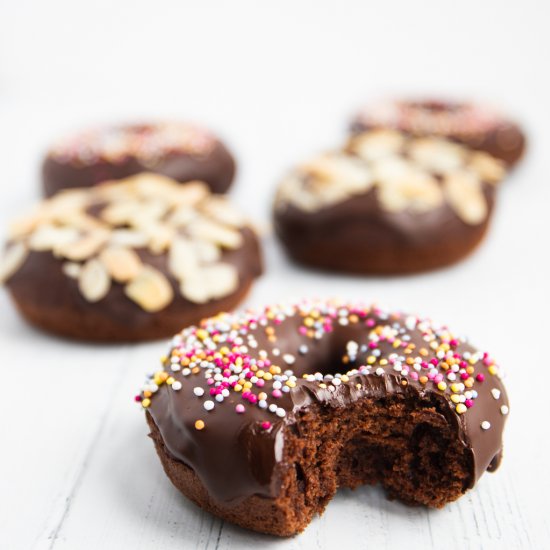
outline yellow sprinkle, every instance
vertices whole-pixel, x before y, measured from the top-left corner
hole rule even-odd
[[[287,386],[293,388],[296,386],[296,383],[290,380],[289,379],[286,383]]]
[[[312,318],[308,317],[304,319],[304,325],[307,327],[312,327],[314,323],[314,320]]]
[[[442,381],[438,383],[437,386],[439,390],[443,391],[447,388],[447,384],[444,382]]]
[[[267,395],[265,392],[260,392],[258,395],[258,399],[261,400],[266,400],[268,396]]]
[[[234,386],[234,390],[238,392],[242,391],[243,388],[241,384],[237,384]]]
[[[421,384],[426,384],[428,382],[428,378],[426,376],[423,376],[419,377],[419,380]]]
[[[281,373],[281,369],[279,366],[273,365],[270,368],[270,373],[273,375],[279,374]]]
[[[325,389],[327,388],[327,385],[323,383],[321,383],[320,382],[319,387]]]
[[[456,407],[456,411],[458,414],[462,414],[466,412],[467,408],[463,403],[459,403]]]
[[[468,388],[471,388],[474,384],[474,379],[470,377],[464,381],[464,385]]]
[[[422,356],[427,356],[428,354],[428,350],[426,348],[422,348],[419,350],[419,354]]]
[[[195,423],[195,428],[200,431],[200,430],[204,429],[205,425],[204,421],[199,419]]]
[[[250,381],[246,381],[243,385],[244,388],[246,389],[250,389],[252,387],[252,383]]]
[[[342,375],[341,377],[341,381],[345,383],[347,383],[349,381],[349,377],[346,375]]]
[[[202,329],[198,329],[196,332],[196,336],[201,340],[203,340],[207,338],[208,337],[208,333],[206,330]]]
[[[166,381],[166,382],[168,385],[172,385],[175,380],[173,377],[169,376]]]
[[[455,394],[454,394],[450,396],[452,402],[456,404],[459,403],[460,403],[460,396]]]
[[[374,364],[376,360],[376,357],[372,355],[367,358],[367,363],[370,364]]]
[[[452,383],[450,387],[453,392],[456,393],[460,392],[460,385],[456,383]]]
[[[150,405],[151,404],[151,400],[148,398],[144,398],[141,403],[143,408],[148,408]]]
[[[151,397],[152,393],[152,392],[147,390],[143,392],[144,397]]]
[[[388,364],[388,360],[384,358],[380,360],[379,363],[382,366],[384,366]]]
[[[269,372],[265,372],[263,376],[263,379],[267,381],[271,380],[273,377],[273,375]]]
[[[466,368],[466,372],[469,374],[473,374],[475,371],[474,367],[473,367],[470,366]]]
[[[256,372],[256,376],[259,378],[263,378],[265,373],[265,372],[261,369]]]
[[[498,372],[498,368],[494,365],[492,365],[488,367],[488,370],[491,375],[496,375]]]

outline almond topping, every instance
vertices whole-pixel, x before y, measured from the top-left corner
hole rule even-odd
[[[0,284],[2,284],[9,280],[11,276],[15,274],[25,261],[29,253],[28,247],[22,242],[18,242],[9,246],[4,252],[0,260]]]
[[[78,279],[79,288],[81,293],[87,301],[93,303],[99,301],[107,295],[111,286],[111,281],[106,268],[99,260],[94,258],[86,262],[81,269]]]
[[[145,266],[136,278],[126,285],[124,290],[126,295],[143,309],[148,312],[157,312],[163,309],[170,304],[174,297],[173,289],[169,281],[161,272],[154,268],[149,266]]]
[[[444,190],[446,198],[453,209],[465,224],[475,225],[480,224],[486,219],[488,212],[487,204],[479,181],[474,173],[466,171],[459,172],[447,175],[444,180]]]
[[[143,265],[140,258],[136,252],[128,248],[116,246],[109,246],[101,251],[99,258],[106,268],[109,274],[115,281],[123,283],[132,280],[141,272]]]

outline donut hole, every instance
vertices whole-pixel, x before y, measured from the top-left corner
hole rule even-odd
[[[408,504],[439,508],[462,495],[471,483],[471,457],[456,437],[455,428],[438,408],[438,404],[419,397],[397,396],[368,402],[358,402],[344,409],[314,406],[297,416],[296,430],[290,431],[285,446],[287,470],[284,501],[288,507],[286,512],[291,512],[292,529],[302,530],[315,515],[320,513],[339,488],[356,488],[360,486],[380,484],[391,499],[396,498]]]

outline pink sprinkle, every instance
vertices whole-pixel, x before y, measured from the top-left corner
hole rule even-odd
[[[479,382],[483,382],[485,380],[485,376],[481,373],[480,373],[476,375],[476,380]]]
[[[368,320],[367,318],[366,324],[368,327],[372,327],[375,326],[375,322],[374,319],[369,318]]]
[[[305,335],[307,332],[307,328],[305,326],[301,326],[299,329],[300,334]]]
[[[213,378],[209,378],[207,381],[208,386],[209,385],[213,385],[215,382]]]
[[[252,392],[248,398],[248,400],[251,404],[255,404],[258,400],[257,396],[254,394]]]
[[[141,402],[142,400],[141,396],[140,395],[136,395],[134,398],[135,402]]]
[[[244,405],[241,404],[237,404],[235,408],[236,412],[240,414],[245,412],[245,408]]]
[[[368,345],[368,346],[370,349],[374,349],[377,348],[377,343],[371,341]]]
[[[430,358],[430,363],[435,366],[438,365],[438,359],[436,358],[432,358],[431,360]]]
[[[443,379],[443,375],[441,374],[437,374],[434,378],[434,382],[437,383],[441,382]]]
[[[261,427],[265,430],[269,430],[271,427],[271,423],[269,421],[265,421],[261,423]]]
[[[257,386],[259,387],[263,387],[265,383],[263,379],[258,379],[256,383]]]
[[[282,397],[282,392],[280,390],[276,389],[272,391],[272,396],[276,398],[278,398]]]
[[[427,375],[428,379],[433,380],[435,376],[435,373],[434,373],[430,371]]]
[[[465,380],[469,378],[469,374],[465,372],[462,372],[460,376],[462,380]]]
[[[418,377],[419,379],[418,373],[413,371],[413,372],[410,373],[410,377],[414,380],[418,380]]]
[[[454,347],[458,346],[458,341],[455,339],[451,339],[449,343],[450,346]]]
[[[464,403],[466,407],[470,408],[471,407],[472,407],[474,403],[473,404],[473,400],[469,399],[466,399]]]

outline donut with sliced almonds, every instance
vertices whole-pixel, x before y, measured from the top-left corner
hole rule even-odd
[[[157,174],[144,173],[126,179],[84,189],[64,190],[39,204],[27,214],[14,220],[9,229],[9,239],[0,262],[0,282],[4,283],[22,315],[32,324],[58,334],[85,340],[106,341],[133,341],[159,338],[170,335],[182,324],[197,322],[204,317],[235,306],[245,295],[262,269],[258,237],[244,216],[224,196],[212,194],[205,182],[193,181],[183,184]]]
[[[316,268],[366,274],[397,274],[433,269],[453,263],[470,253],[482,239],[489,224],[496,197],[497,186],[507,172],[504,163],[481,151],[477,151],[451,141],[435,137],[416,137],[394,130],[380,129],[366,131],[350,138],[343,148],[319,155],[295,168],[280,183],[275,199],[274,214],[276,231],[290,256],[297,261]]]

